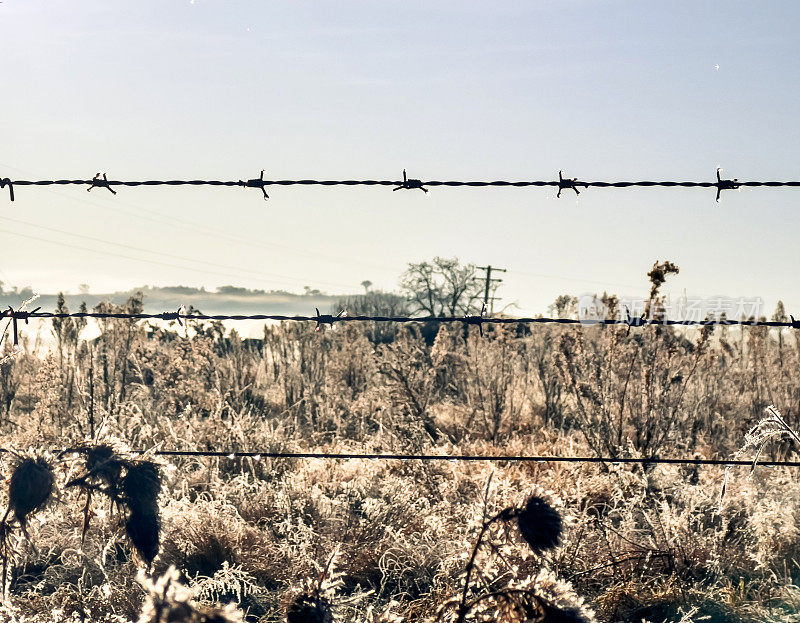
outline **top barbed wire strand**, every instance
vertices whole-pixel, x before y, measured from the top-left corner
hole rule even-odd
[[[0,179],[0,189],[8,185],[11,200],[14,201],[14,186],[88,185],[88,190],[95,188],[105,188],[115,194],[114,186],[136,187],[141,186],[206,186],[259,188],[268,199],[265,188],[273,186],[392,186],[393,190],[408,189],[418,189],[427,192],[427,187],[551,187],[558,188],[558,197],[564,189],[580,194],[579,188],[681,187],[686,188],[717,188],[717,201],[722,190],[736,190],[741,187],[800,187],[800,181],[738,181],[738,179],[722,179],[717,169],[717,181],[583,181],[576,178],[564,178],[560,170],[558,180],[508,181],[504,180],[486,181],[432,180],[426,181],[408,178],[404,170],[403,180],[332,180],[298,179],[268,180],[261,177],[248,180],[144,180],[138,181],[108,180],[105,174],[98,174],[92,179],[16,180],[5,178]]]
[[[62,179],[58,180],[9,180],[15,186],[84,185],[92,187],[121,186],[135,187],[140,186],[199,186],[248,187],[247,182],[227,180],[145,180],[137,181],[109,180],[101,183],[91,180],[78,180]],[[637,187],[693,187],[712,188],[717,186],[718,182],[688,181],[587,181],[575,180],[573,184],[578,187],[612,187],[616,188]],[[442,181],[436,180],[420,181],[423,186],[470,187],[558,187],[561,182],[540,180],[522,181]],[[403,186],[404,181],[378,180],[320,180],[298,179],[296,180],[263,180],[263,186],[319,185],[324,186]],[[800,181],[742,181],[735,184],[744,187],[800,187]]]

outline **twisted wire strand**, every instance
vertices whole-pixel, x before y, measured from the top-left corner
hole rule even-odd
[[[257,185],[239,180],[146,180],[136,181],[114,180],[103,181],[79,179],[58,179],[56,180],[11,180],[14,186],[82,185],[99,187],[112,186],[136,187],[141,186],[211,186],[234,187],[314,185],[329,186],[401,186],[405,183],[401,180],[327,180],[305,179],[263,180]],[[580,187],[616,188],[639,187],[689,187],[712,188],[717,186],[718,182],[708,181],[588,181],[574,180],[574,185]],[[492,181],[447,181],[432,180],[420,182],[425,186],[466,187],[558,187],[561,182],[545,180],[515,181],[496,180]],[[800,187],[800,181],[741,181],[736,184],[745,187]]]
[[[677,187],[690,188],[713,188],[722,185],[722,189],[734,189],[724,184],[731,183],[738,187],[800,187],[800,181],[743,181],[733,180],[705,181],[584,181],[576,179],[564,180],[527,180],[513,181],[503,180],[485,181],[441,180],[333,180],[299,179],[211,180],[203,179],[181,180],[109,180],[85,179],[19,180],[4,179],[9,186],[51,186],[80,185],[92,188],[109,188],[116,186],[134,187],[143,186],[208,186],[262,188],[272,186],[391,186],[399,188],[442,187],[551,187],[576,189],[593,187],[600,188],[658,187],[671,188]],[[418,182],[416,186],[408,187],[409,181]]]
[[[234,459],[314,459],[337,460],[389,460],[412,461],[491,462],[599,464],[680,465],[713,466],[754,466],[753,460],[727,459],[679,458],[579,457],[535,455],[410,454],[398,453],[302,452],[281,452],[249,450],[150,450],[134,449],[127,451],[133,454],[144,454],[168,457],[204,457]],[[800,467],[800,461],[760,461],[756,464],[763,467]],[[86,448],[63,448],[50,450],[61,455],[84,452]],[[0,453],[8,453],[13,451],[0,447]]]
[[[343,316],[324,315],[314,316],[267,314],[211,314],[168,312],[152,313],[100,312],[78,312],[16,311],[7,309],[0,313],[0,318],[6,317],[21,320],[32,318],[64,319],[69,318],[123,319],[130,320],[150,319],[172,321],[188,321],[215,320],[224,321],[265,320],[296,322],[313,322],[330,325],[351,322],[439,323],[492,324],[502,325],[525,324],[554,324],[590,326],[595,325],[619,325],[635,327],[656,326],[755,326],[800,328],[800,320],[775,321],[719,318],[700,320],[646,319],[640,318],[592,320],[568,318],[528,317],[513,318],[507,317],[457,316],[443,317],[429,316],[425,317],[405,316],[373,316],[365,315]]]

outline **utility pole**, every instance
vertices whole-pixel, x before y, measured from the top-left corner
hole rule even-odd
[[[496,300],[502,300],[498,297],[490,296],[490,292],[492,288],[492,283],[499,283],[503,281],[502,279],[491,277],[492,272],[507,272],[507,270],[493,267],[488,265],[484,267],[479,266],[475,269],[483,271],[486,273],[485,277],[484,304],[491,314],[493,311],[493,302]]]

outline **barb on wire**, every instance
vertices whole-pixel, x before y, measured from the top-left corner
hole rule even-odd
[[[18,320],[21,320],[28,324],[29,318],[40,310],[42,307],[38,307],[31,311],[27,311],[23,309],[15,310],[9,305],[7,309],[3,312],[2,317],[9,317],[12,323],[13,339],[13,345],[18,348],[19,342]]]
[[[0,189],[4,188],[5,186],[9,186],[10,201],[15,201],[14,192],[14,188],[13,183],[8,177],[0,179]]]
[[[161,319],[168,321],[178,321],[179,326],[183,326],[182,315],[185,317],[185,308],[182,304],[177,311],[171,312],[165,312],[161,314]]]
[[[4,364],[23,352],[19,345],[18,319],[22,319],[27,323],[32,314],[38,314],[41,307],[38,307],[31,312],[26,311],[27,306],[40,297],[39,294],[35,294],[22,302],[18,310],[14,310],[11,306],[6,310],[0,313],[0,317],[8,317],[9,320],[2,332],[0,336],[0,346],[5,339],[9,328],[13,324],[13,345],[10,354],[0,358],[0,364]]]
[[[561,169],[559,170],[558,191],[557,198],[560,198],[562,190],[569,189],[573,190],[578,196],[580,193],[576,185],[583,184],[576,178],[563,178]],[[587,186],[583,183],[584,187]]]
[[[428,189],[424,188],[424,183],[418,179],[411,179],[407,178],[407,174],[405,168],[403,171],[403,182],[394,188],[393,187],[393,191],[404,189],[419,189],[428,194]]]
[[[245,182],[240,180],[239,183],[241,185],[250,188],[260,188],[263,194],[264,200],[270,199],[265,189],[264,171],[262,168],[259,178],[250,179]]]
[[[800,330],[800,320],[795,320],[794,316],[790,314],[790,324],[789,326],[794,329]]]
[[[641,327],[646,325],[650,323],[644,316],[640,317],[632,317],[630,313],[628,306],[625,307],[626,313],[625,323],[628,326],[627,333],[629,336],[631,327]]]
[[[720,194],[722,190],[734,190],[739,189],[740,185],[737,178],[730,179],[726,180],[722,179],[721,178],[720,174],[723,168],[717,167],[716,173],[717,181],[716,186],[716,202],[719,203],[721,199]]]
[[[321,315],[318,308],[315,308],[316,314],[316,321],[315,332],[321,332],[324,330],[324,326],[327,325],[331,327],[331,330],[335,330],[335,322],[336,322],[346,317],[346,310],[342,310],[336,315]]]
[[[467,316],[463,319],[463,323],[467,326],[474,325],[478,326],[480,336],[483,337],[484,336],[483,329],[483,324],[485,320],[486,312],[486,306],[485,301],[482,305],[481,311],[479,315]]]
[[[87,192],[91,191],[94,188],[105,188],[109,190],[112,194],[117,195],[116,191],[112,189],[105,173],[98,172],[91,181],[91,185],[87,188]]]

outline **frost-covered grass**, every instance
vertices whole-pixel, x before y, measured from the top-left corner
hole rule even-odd
[[[536,489],[560,512],[565,528],[558,547],[535,555],[512,526],[493,525],[479,551],[468,594],[470,601],[492,591],[529,589],[588,604],[601,621],[759,620],[797,621],[800,485],[790,469],[732,469],[721,506],[722,468],[708,467],[557,464],[183,458],[162,462],[161,551],[150,570],[135,556],[125,536],[126,512],[98,492],[93,498],[88,532],[82,546],[86,492],[63,485],[80,470],[79,456],[55,457],[57,499],[28,519],[29,542],[18,529],[8,534],[11,572],[2,618],[9,620],[138,620],[147,591],[136,578],[142,572],[155,580],[175,567],[174,581],[190,588],[197,618],[214,602],[235,602],[248,620],[285,621],[287,608],[303,596],[323,596],[338,620],[455,620],[459,609],[440,610],[463,593],[464,571],[485,518],[522,504]],[[746,434],[774,403],[789,427],[796,429],[800,403],[800,352],[795,337],[758,328],[681,334],[655,327],[639,330],[549,327],[490,329],[485,338],[456,326],[445,327],[428,344],[416,328],[395,330],[392,340],[373,344],[368,331],[351,324],[336,332],[314,333],[311,326],[269,327],[260,342],[246,345],[214,324],[165,330],[109,319],[95,342],[80,341],[80,325],[56,324],[58,346],[49,357],[17,356],[1,365],[0,410],[4,446],[16,449],[72,446],[90,439],[117,440],[134,448],[447,453],[734,457]],[[487,601],[487,610],[469,613],[467,620],[522,620],[519,608]],[[767,443],[760,459],[789,457],[793,449],[787,440]],[[10,456],[3,460],[7,477],[14,465]]]

